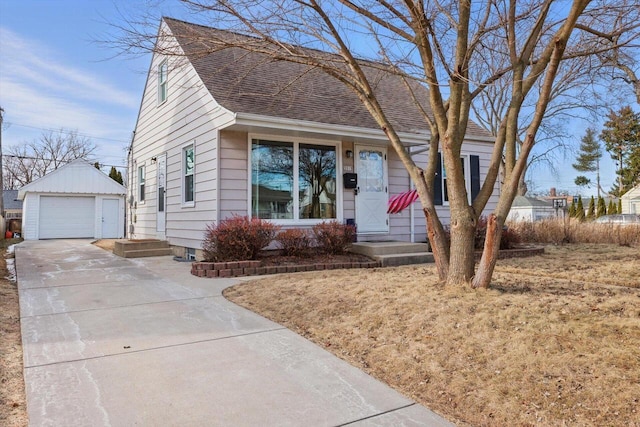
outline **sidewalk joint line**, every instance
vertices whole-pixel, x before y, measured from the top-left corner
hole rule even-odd
[[[365,420],[373,418],[403,409],[416,405],[416,402],[415,402],[399,407],[385,411],[372,415],[355,420],[345,423],[337,425],[336,427],[341,427],[351,425],[359,422]]]
[[[275,332],[288,329],[284,327],[278,327],[280,328],[275,328],[243,333],[239,334],[187,342],[148,348],[138,350],[134,350],[117,353],[94,356],[84,358],[58,361],[56,362],[46,363],[29,366],[24,366],[24,369],[38,368],[43,367],[52,366],[69,363],[81,362],[91,360],[114,357],[131,354],[164,349],[182,346],[223,340],[266,333]]]
[[[186,298],[158,301],[154,302],[139,303],[133,304],[112,306],[110,307],[93,308],[52,313],[39,314],[28,316],[21,316],[20,319],[25,319],[37,317],[41,317],[70,314],[95,311],[116,309],[130,307],[136,307],[148,305],[159,304],[174,302],[180,302],[185,301],[206,299],[211,298],[216,298],[225,297],[222,295],[213,295],[209,296]]]

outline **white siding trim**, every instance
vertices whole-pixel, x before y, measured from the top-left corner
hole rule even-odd
[[[180,148],[180,160],[181,164],[180,166],[181,198],[181,208],[194,208],[196,203],[197,187],[196,183],[197,165],[196,140],[194,139],[193,141],[183,144]],[[193,201],[185,201],[186,196],[185,177],[186,170],[185,163],[185,159],[184,155],[186,151],[191,146],[193,150],[194,165],[193,176]]]

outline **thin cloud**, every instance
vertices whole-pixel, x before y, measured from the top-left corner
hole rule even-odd
[[[47,93],[56,92],[68,97],[96,101],[128,108],[136,108],[138,103],[137,97],[130,93],[123,91],[115,84],[111,84],[95,77],[93,72],[68,65],[55,59],[55,54],[48,46],[39,44],[21,37],[14,32],[5,28],[0,28],[0,49],[3,59],[0,69],[2,73],[2,79],[9,78],[18,79]]]

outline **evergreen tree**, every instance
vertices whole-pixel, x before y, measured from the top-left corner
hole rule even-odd
[[[594,219],[595,217],[595,201],[593,196],[591,196],[591,197],[587,213],[587,219],[590,220]]]
[[[109,175],[110,179],[111,178],[117,182],[121,184],[123,184],[123,178],[121,172],[116,170],[117,169],[113,166],[112,165]]]
[[[598,197],[600,194],[600,185],[599,162],[602,156],[602,149],[600,143],[596,137],[596,131],[592,128],[587,128],[586,134],[582,137],[578,155],[576,158],[576,163],[572,164],[573,168],[580,172],[587,172],[596,173],[596,186],[598,193]],[[579,186],[588,186],[591,184],[591,180],[585,176],[582,175],[575,178],[575,183]]]
[[[94,167],[99,170],[101,169],[100,167],[100,163],[98,162],[94,162]]]
[[[608,207],[607,212],[608,215],[612,215],[617,213],[616,205],[614,204],[613,200],[610,200]]]
[[[606,215],[606,205],[604,200],[602,197],[598,197],[597,207],[596,212],[596,218]]]
[[[583,203],[581,196],[578,197],[578,202],[576,210],[576,218],[581,221],[584,221],[585,217],[585,213]]]
[[[568,211],[568,215],[570,218],[574,218],[576,215],[576,203],[572,202],[570,206]]]
[[[630,106],[621,108],[618,112],[611,111],[608,116],[608,121],[604,123],[604,128],[600,136],[605,143],[606,149],[617,163],[617,168],[618,179],[616,183],[613,187],[611,193],[620,196],[640,182],[640,113],[634,113]]]
[[[622,214],[622,203],[621,199],[618,199],[617,214]]]

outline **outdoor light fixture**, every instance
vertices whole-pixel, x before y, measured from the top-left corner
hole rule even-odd
[[[351,150],[347,150],[346,153],[346,157],[348,158],[352,158],[353,156],[353,151]]]

